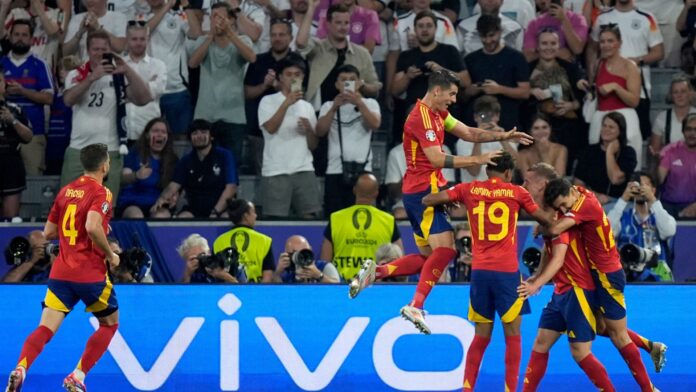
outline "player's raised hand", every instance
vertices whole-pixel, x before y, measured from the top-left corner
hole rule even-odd
[[[485,164],[489,164],[494,166],[496,165],[493,161],[493,159],[502,155],[504,150],[500,149],[502,150],[497,150],[486,153],[478,156],[479,160],[479,164],[483,165]]]
[[[506,133],[506,140],[514,140],[519,143],[523,145],[530,145],[534,143],[534,138],[530,135],[524,132],[519,132],[515,126],[513,129]]]

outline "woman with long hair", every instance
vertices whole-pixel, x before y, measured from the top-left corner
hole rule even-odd
[[[613,23],[600,26],[599,43],[601,56],[596,67],[595,88],[597,95],[597,109],[591,117],[589,135],[589,144],[600,142],[600,130],[603,126],[603,121],[607,112],[618,112],[622,114],[626,123],[626,135],[627,143],[635,150],[638,167],[642,167],[642,139],[637,112],[635,108],[639,105],[641,82],[640,71],[634,62],[620,55],[620,50],[622,43],[621,35],[618,25]]]
[[[143,132],[136,142],[136,148],[132,148],[125,159],[121,177],[123,188],[119,197],[118,208],[124,218],[143,218],[149,213],[150,209],[155,203],[165,186],[171,181],[178,158],[174,152],[172,134],[165,119],[161,118],[154,118],[147,123]]]
[[[532,165],[542,162],[547,163],[554,167],[557,173],[561,176],[565,176],[566,172],[568,151],[564,145],[552,141],[554,131],[552,130],[551,123],[548,117],[543,114],[537,114],[531,122],[530,133],[534,138],[534,143],[530,146],[520,151],[518,157],[517,166],[521,173],[525,173]]]
[[[636,152],[627,142],[627,123],[625,117],[620,112],[611,112],[604,115],[601,123],[600,142],[589,146],[580,157],[575,174],[577,184],[583,185],[595,192],[599,201],[604,205],[613,201],[622,195],[628,180],[637,166]]]
[[[565,166],[572,167],[573,162],[581,151],[587,146],[587,125],[578,114],[582,92],[577,88],[577,84],[581,77],[581,72],[576,64],[558,58],[559,46],[559,36],[555,30],[541,30],[537,39],[537,46],[538,60],[530,63],[530,76],[531,96],[529,101],[528,114],[542,113],[546,115],[547,122],[554,131],[556,142],[565,146],[567,150]],[[536,118],[523,119],[524,124],[531,124]]]

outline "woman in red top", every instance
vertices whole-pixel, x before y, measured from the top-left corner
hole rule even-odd
[[[637,155],[638,167],[642,167],[642,137],[640,132],[638,116],[635,110],[640,98],[640,72],[636,64],[630,60],[620,56],[621,40],[621,34],[617,24],[607,24],[600,27],[599,43],[601,56],[597,68],[594,87],[597,94],[597,108],[590,121],[589,144],[599,143],[599,139],[602,120],[607,113],[615,111],[621,113],[626,121],[626,128],[627,144],[635,150]]]

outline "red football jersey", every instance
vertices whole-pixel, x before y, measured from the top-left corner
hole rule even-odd
[[[622,268],[620,260],[619,254],[616,248],[614,235],[609,221],[601,205],[593,193],[583,187],[578,186],[574,187],[580,192],[580,196],[572,208],[563,216],[573,219],[579,227],[590,263],[595,266],[598,270],[605,273],[614,272]]]
[[[89,176],[82,176],[61,189],[50,211],[48,220],[58,226],[59,240],[59,254],[52,267],[49,278],[54,279],[84,283],[103,282],[107,271],[106,267],[105,254],[91,241],[85,228],[88,211],[96,211],[101,215],[104,232],[107,233],[108,225],[112,212],[112,194],[107,188]]]
[[[403,146],[406,159],[406,170],[403,181],[402,188],[402,193],[415,193],[428,190],[435,191],[447,183],[440,169],[433,166],[423,151],[423,148],[436,146],[442,149],[445,133],[444,120],[450,115],[447,111],[436,113],[421,101],[419,99],[405,122],[403,137]]]
[[[562,294],[574,287],[578,287],[594,291],[595,287],[591,274],[580,232],[578,228],[573,228],[554,238],[544,238],[547,257],[549,261],[553,256],[552,247],[559,244],[564,244],[568,246],[561,269],[556,274],[553,278],[555,286],[554,293],[558,294]]]
[[[463,202],[466,206],[472,234],[472,269],[487,270],[503,272],[514,272],[519,270],[518,255],[516,241],[517,237],[516,230],[519,210],[524,209],[530,214],[535,212],[538,208],[527,190],[519,186],[504,182],[496,177],[485,181],[476,181],[469,183],[461,183],[447,190],[450,200]]]

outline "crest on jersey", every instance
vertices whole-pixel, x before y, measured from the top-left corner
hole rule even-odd
[[[107,214],[109,210],[109,204],[108,202],[104,202],[101,207],[103,214]]]
[[[426,139],[431,142],[435,141],[437,138],[436,133],[434,130],[430,129],[428,130],[426,130],[425,135]]]

